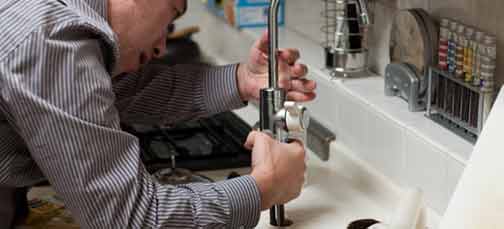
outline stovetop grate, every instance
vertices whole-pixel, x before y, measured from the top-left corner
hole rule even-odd
[[[210,117],[199,120],[180,123],[171,127],[131,127],[123,128],[127,131],[138,137],[142,151],[142,160],[146,164],[148,171],[152,173],[161,169],[170,168],[172,164],[172,155],[175,155],[177,167],[188,169],[194,171],[226,169],[244,167],[250,166],[250,151],[244,148],[243,145],[251,129],[251,127],[232,112],[225,112]]]

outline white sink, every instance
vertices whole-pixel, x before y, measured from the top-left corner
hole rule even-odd
[[[379,220],[387,220],[394,208],[401,191],[386,178],[374,172],[366,164],[350,155],[354,155],[336,141],[331,144],[330,161],[324,162],[310,152],[308,162],[307,182],[300,197],[285,206],[287,217],[295,222],[291,228],[315,228],[319,229],[326,228],[346,228],[349,223],[357,219],[372,218]],[[234,112],[250,124],[257,122],[258,110],[252,105]],[[258,228],[275,228],[269,224],[269,211],[262,212]],[[225,173],[216,172],[208,175],[215,177],[222,177]]]
[[[378,184],[379,182],[361,171],[355,169],[355,162],[346,156],[342,149],[335,143],[334,148],[329,162],[321,162],[319,159],[312,156],[308,164],[308,174],[307,183],[300,197],[286,206],[286,213],[289,219],[294,221],[292,228],[316,228],[320,229],[325,228],[346,228],[351,221],[363,218],[372,218],[380,220],[387,220],[389,210],[395,207],[389,204],[394,202],[385,200],[392,197],[394,192],[384,193],[383,186]],[[275,228],[269,225],[269,212],[263,212],[258,228]]]

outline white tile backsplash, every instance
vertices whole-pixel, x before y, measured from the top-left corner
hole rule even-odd
[[[440,151],[416,135],[408,131],[406,135],[406,141],[405,170],[404,169],[405,179],[404,183],[409,186],[421,188],[424,192],[426,198],[427,204],[439,213],[443,213],[446,206],[445,188],[447,169],[445,157]]]
[[[417,134],[423,135],[425,136],[424,140],[437,148],[441,151],[446,153],[449,156],[460,161],[466,161],[470,158],[471,150],[474,146],[467,141],[457,136],[452,132],[445,128],[438,128],[441,127],[437,124],[434,124],[430,121],[420,120],[417,122],[410,124],[413,131],[417,131]],[[426,130],[421,133],[418,133],[418,130]]]
[[[339,116],[340,123],[338,124],[339,128],[338,127],[337,137],[343,141],[348,146],[361,157],[366,157],[365,153],[369,151],[369,132],[366,128],[362,128],[369,126],[369,118],[371,114],[364,104],[363,104],[349,94],[344,92],[343,95],[339,100],[340,105]]]
[[[465,166],[462,162],[451,157],[447,157],[446,160],[446,173],[447,171],[445,182],[445,191],[443,200],[442,198],[443,203],[442,203],[444,207],[448,205],[460,179],[464,170]],[[443,213],[446,209],[446,207],[443,209]]]
[[[403,173],[405,169],[405,144],[404,133],[405,131],[403,127],[397,124],[391,124],[387,118],[378,113],[370,113],[369,118],[369,124],[366,128],[369,136],[369,146],[365,156],[367,160],[386,175],[396,181],[401,181],[403,177]]]

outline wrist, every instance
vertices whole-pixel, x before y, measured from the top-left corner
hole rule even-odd
[[[274,196],[272,193],[273,187],[273,183],[269,177],[265,174],[253,171],[251,175],[255,180],[259,190],[261,198],[261,211],[269,209],[274,205]]]
[[[249,101],[250,99],[250,95],[247,84],[248,84],[247,79],[248,79],[248,75],[247,68],[246,64],[242,63],[241,62],[238,66],[237,71],[237,84],[239,92],[240,97],[242,101]]]

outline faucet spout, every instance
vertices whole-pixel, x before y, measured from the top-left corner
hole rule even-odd
[[[278,88],[278,80],[279,76],[278,63],[278,18],[280,0],[271,0],[269,10],[268,26],[269,46],[269,88],[275,89]]]
[[[270,4],[268,21],[269,41],[269,83],[268,88],[261,89],[260,94],[260,128],[262,132],[269,134],[278,141],[283,142],[288,142],[292,134],[299,134],[304,132],[308,126],[308,122],[309,116],[304,107],[293,102],[286,102],[286,93],[285,89],[279,87],[278,81],[279,79],[278,53],[278,15],[281,0],[271,0]],[[285,216],[285,212],[284,205],[275,205],[270,210],[270,224],[274,226],[278,226],[282,227],[291,225],[292,221],[288,220]]]

